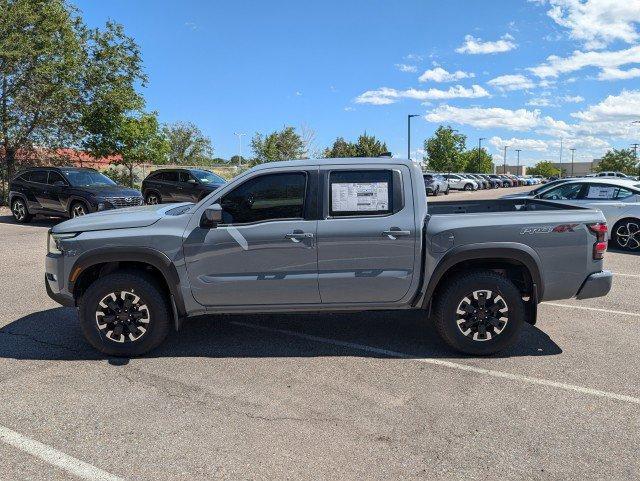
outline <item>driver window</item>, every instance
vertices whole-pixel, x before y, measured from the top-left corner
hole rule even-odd
[[[575,184],[565,184],[557,187],[545,193],[541,194],[541,198],[551,200],[573,200],[577,199],[582,188],[584,184],[577,183]]]
[[[269,174],[250,179],[223,197],[220,201],[223,211],[223,224],[237,224],[287,219],[302,219],[304,215],[304,205],[306,186],[306,174],[301,172],[294,173]]]
[[[188,182],[191,178],[190,174],[187,172],[182,171],[180,172],[179,173],[179,180],[184,183]]]

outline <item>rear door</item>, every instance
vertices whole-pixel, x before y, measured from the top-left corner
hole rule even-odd
[[[187,171],[179,171],[179,185],[180,189],[177,194],[180,196],[180,201],[193,202],[197,202],[200,191],[196,179]]]
[[[378,303],[399,301],[407,294],[413,278],[416,232],[413,208],[410,172],[406,166],[383,166],[376,165],[368,167],[338,166],[322,166],[320,170],[323,187],[323,216],[318,222],[318,265],[320,294],[323,304],[342,303]]]
[[[48,190],[47,194],[44,196],[43,201],[45,203],[44,207],[49,210],[60,213],[65,211],[64,207],[66,198],[65,191],[69,185],[62,175],[55,171],[49,171],[47,180]]]
[[[48,189],[47,180],[48,176],[46,170],[37,169],[29,172],[28,179],[29,196],[28,197],[28,208],[30,212],[47,210],[46,206],[47,204]]]
[[[206,306],[230,306],[319,304],[316,237],[318,211],[317,206],[317,168],[273,173],[258,173],[222,196],[219,200],[212,199],[210,203],[219,202],[223,210],[223,223],[210,230],[196,225],[183,244],[192,293],[197,301]]]

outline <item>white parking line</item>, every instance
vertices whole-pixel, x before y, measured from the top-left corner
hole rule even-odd
[[[620,276],[636,278],[640,278],[640,275],[635,274],[631,274],[621,273],[614,272],[613,275],[616,276]]]
[[[573,309],[577,309],[615,314],[625,315],[629,316],[640,317],[640,313],[637,313],[625,311],[612,310],[608,309],[598,308],[584,306],[572,305],[550,302],[542,302],[542,304],[552,306],[569,308]]]
[[[231,324],[289,336],[326,344],[360,350],[386,356],[409,360],[442,367],[516,381],[537,385],[547,386],[594,396],[640,405],[640,398],[559,382],[489,369],[482,368],[440,359],[420,358],[404,353],[371,346],[328,338],[282,329],[272,328],[239,321],[231,321]]]
[[[113,475],[94,466],[59,451],[52,447],[39,442],[22,435],[10,429],[0,425],[0,441],[10,445],[40,459],[45,462],[66,471],[75,476],[86,480],[95,481],[123,481],[123,478]]]

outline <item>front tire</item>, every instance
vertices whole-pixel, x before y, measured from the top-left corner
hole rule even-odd
[[[640,220],[633,218],[626,218],[617,222],[612,229],[611,238],[613,244],[620,249],[632,252],[640,252]]]
[[[171,318],[169,307],[161,290],[153,279],[143,274],[122,272],[117,272],[100,278],[88,287],[79,304],[79,316],[81,330],[86,339],[94,348],[107,355],[127,357],[139,356],[157,347],[165,338],[169,330]]]
[[[522,295],[511,281],[493,271],[485,270],[478,270],[453,277],[439,293],[434,310],[434,319],[436,330],[445,343],[455,350],[471,355],[490,355],[510,347],[516,342],[523,323],[525,310]]]
[[[33,217],[28,211],[25,201],[20,198],[16,198],[12,203],[11,209],[14,220],[18,223],[27,223],[31,221]]]
[[[84,202],[76,201],[71,205],[70,210],[70,217],[73,218],[83,216],[89,213],[89,210],[87,206]]]
[[[474,190],[473,185],[469,183],[468,183],[464,185],[464,190],[466,191],[470,191]]]

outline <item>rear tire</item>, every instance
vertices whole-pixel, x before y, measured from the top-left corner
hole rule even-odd
[[[27,223],[31,221],[34,215],[29,214],[25,201],[21,198],[16,198],[12,203],[11,209],[14,220],[18,223]]]
[[[434,321],[437,332],[447,345],[456,350],[467,354],[478,355],[490,355],[510,347],[517,341],[525,316],[525,310],[522,295],[511,281],[493,271],[485,270],[477,270],[456,276],[449,280],[440,292],[434,307]]]
[[[127,357],[139,356],[157,347],[165,338],[170,328],[171,320],[170,310],[161,289],[153,279],[141,273],[117,272],[100,278],[88,287],[80,301],[78,310],[81,330],[86,339],[94,348],[107,355]]]
[[[470,191],[474,190],[473,185],[469,183],[468,183],[464,185],[464,190],[466,191]]]
[[[448,185],[444,193],[445,195],[449,195],[449,194],[450,189]]]
[[[640,251],[640,220],[635,218],[626,218],[617,222],[613,227],[611,234],[611,240],[613,245],[619,249],[631,252],[636,252]]]

